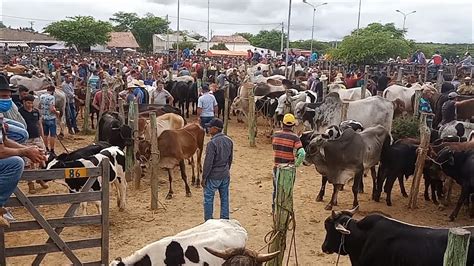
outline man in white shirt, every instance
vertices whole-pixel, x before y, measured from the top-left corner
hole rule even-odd
[[[200,124],[206,131],[207,134],[208,130],[208,129],[206,125],[208,123],[214,118],[217,113],[217,102],[214,96],[215,95],[210,94],[209,91],[209,87],[206,83],[202,87],[202,89],[203,95],[198,98],[198,104],[197,113]]]
[[[166,90],[164,88],[164,84],[162,80],[157,80],[156,83],[156,88],[154,92],[152,94],[152,101],[150,101],[154,104],[162,105],[166,105],[168,100],[169,105],[170,104],[172,104],[174,100],[174,99],[170,93]]]

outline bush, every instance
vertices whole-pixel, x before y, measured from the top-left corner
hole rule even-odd
[[[392,125],[392,137],[396,140],[403,138],[409,137],[414,138],[419,138],[419,120],[416,118],[412,116],[401,116],[394,119]]]

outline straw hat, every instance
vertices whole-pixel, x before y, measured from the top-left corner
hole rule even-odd
[[[319,79],[320,79],[320,81],[328,80],[328,77],[324,74],[322,74]]]

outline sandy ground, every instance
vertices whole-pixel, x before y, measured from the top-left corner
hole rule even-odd
[[[165,208],[152,213],[150,209],[150,195],[149,176],[145,177],[139,190],[133,189],[133,183],[129,184],[129,195],[125,212],[119,212],[115,202],[116,194],[115,190],[111,190],[110,227],[110,258],[125,257],[152,242],[197,225],[203,222],[202,189],[192,188],[192,198],[185,197],[184,186],[181,178],[176,178],[173,182],[175,195],[172,200],[164,200],[168,190],[168,179],[164,171],[160,171],[160,187],[159,198]],[[248,248],[258,250],[265,246],[264,237],[272,228],[271,205],[272,181],[272,151],[269,138],[265,137],[262,127],[259,132],[256,149],[248,146],[247,129],[244,125],[235,123],[235,118],[229,126],[229,135],[234,141],[235,154],[231,175],[231,218],[239,220],[249,233]],[[300,265],[327,265],[336,264],[337,254],[328,255],[321,252],[321,247],[325,236],[324,221],[331,213],[323,209],[329,198],[333,186],[329,186],[324,202],[315,202],[315,197],[321,182],[321,177],[312,166],[298,168],[294,192],[294,207],[297,225],[296,229],[297,257]],[[398,184],[394,186],[393,207],[387,207],[384,202],[378,203],[371,201],[369,193],[359,195],[360,211],[355,217],[359,218],[373,211],[380,211],[408,223],[441,227],[473,224],[463,208],[455,223],[448,222],[447,216],[453,208],[441,211],[431,202],[425,202],[420,192],[419,199],[419,209],[407,210],[408,200],[400,195]],[[42,244],[47,238],[43,230],[6,234],[7,247],[29,244]],[[60,235],[68,240],[100,236],[100,227],[87,226],[68,228]],[[66,138],[63,142],[70,150],[90,144],[93,140],[93,136],[77,136]],[[347,185],[345,190],[340,192],[337,209],[346,209],[352,206],[352,193]],[[61,217],[68,206],[61,205],[53,207],[40,207],[40,211],[47,217]],[[70,262],[64,255],[57,253],[47,255],[42,265],[62,265]],[[77,252],[84,261],[97,261],[100,257],[99,249],[90,249]],[[11,258],[7,260],[9,265],[30,265],[34,257],[25,257]],[[29,219],[24,209],[13,209],[13,215],[20,220]],[[40,193],[66,192],[65,188],[57,184],[52,184],[51,188]],[[349,257],[341,257],[340,265],[350,265]],[[366,191],[371,191],[371,180],[365,177]],[[95,214],[94,205],[89,205],[89,214]],[[293,254],[290,258],[290,265],[296,264]],[[411,178],[406,185],[408,192],[411,185]],[[26,184],[22,184],[22,190],[27,191]],[[217,217],[219,209],[213,214]],[[187,173],[192,173],[188,166]],[[177,171],[174,176],[179,176]]]

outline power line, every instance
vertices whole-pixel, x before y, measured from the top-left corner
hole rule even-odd
[[[10,18],[26,20],[40,21],[53,22],[58,21],[56,20],[52,20],[36,18],[24,17],[13,16],[0,14],[1,17],[5,17]]]
[[[268,26],[279,25],[282,23],[239,23],[225,22],[221,22],[211,21],[208,23],[212,24],[231,25],[253,26]],[[180,16],[180,20],[184,20],[188,21],[199,22],[207,23],[207,20],[201,20],[186,18],[181,18]],[[177,19],[176,18],[178,17],[171,16],[169,17]]]

